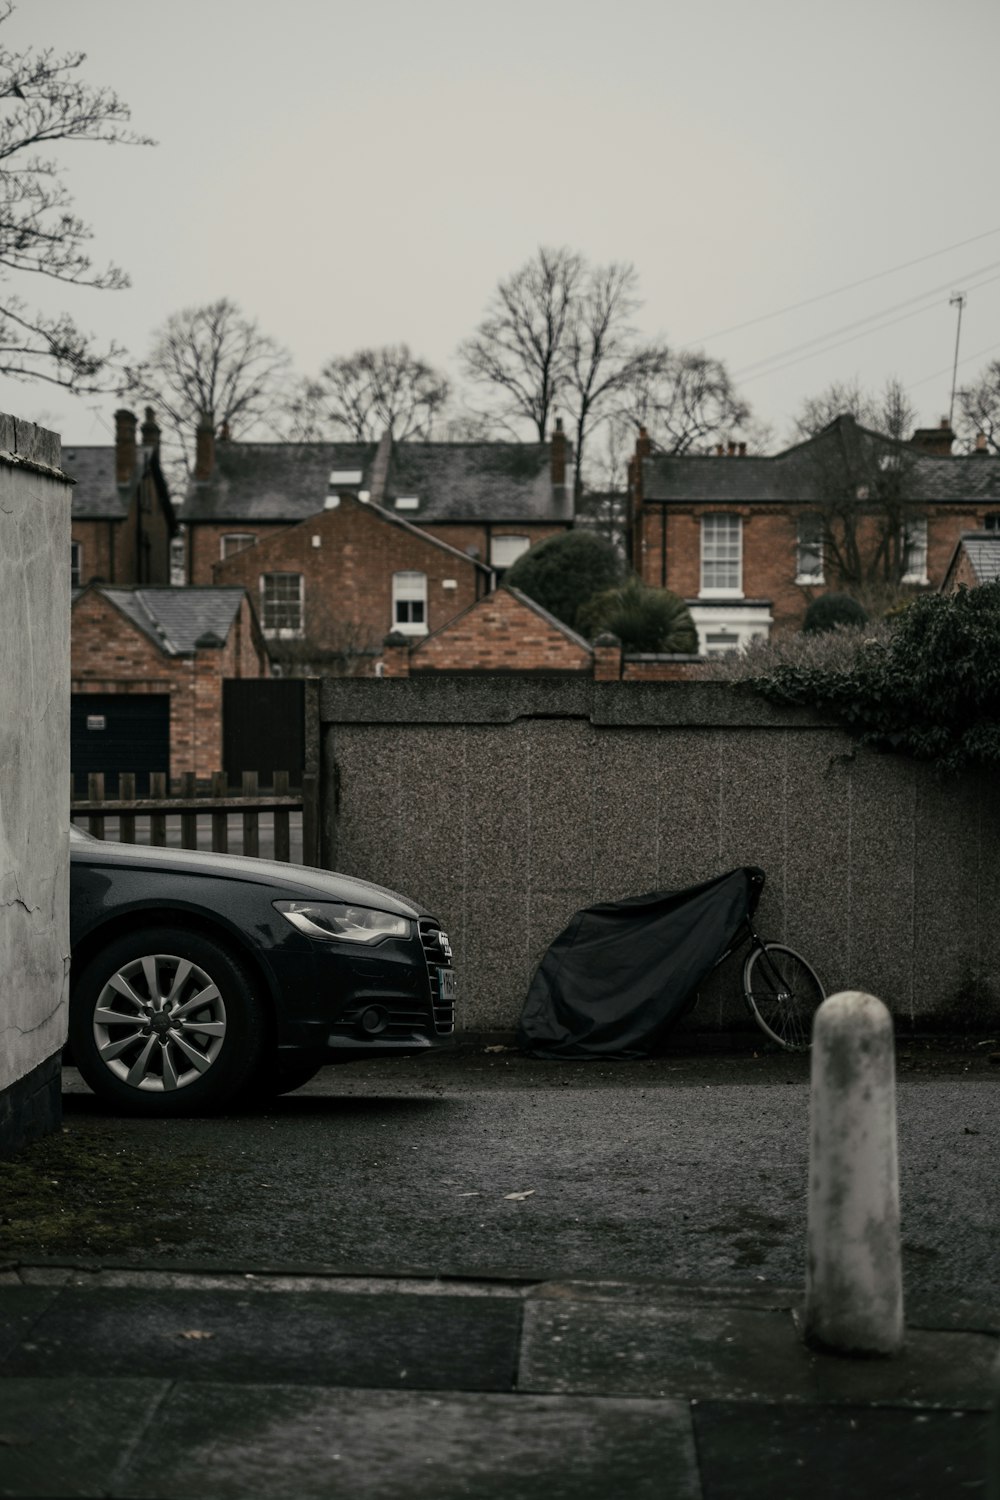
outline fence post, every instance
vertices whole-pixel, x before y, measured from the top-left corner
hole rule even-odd
[[[243,833],[242,853],[246,856],[257,857],[259,853],[259,809],[245,808],[242,815]],[[256,771],[243,771],[242,776],[242,797],[256,797],[258,788],[258,776]]]
[[[212,852],[228,853],[228,813],[223,810],[215,810],[211,815],[212,836],[211,843]],[[212,799],[225,799],[228,795],[228,779],[225,771],[220,770],[213,773],[211,791]]]
[[[181,846],[185,849],[197,849],[198,844],[197,823],[197,811],[181,813]],[[197,794],[197,781],[195,772],[190,771],[183,773],[181,779],[181,796],[185,799],[193,799]]]
[[[166,813],[150,813],[150,842],[152,847],[166,847]],[[166,772],[150,772],[150,796],[151,800],[166,801],[168,794]]]
[[[88,777],[88,799],[91,804],[100,804],[105,800],[104,795],[105,778],[103,773],[97,772],[91,772]],[[103,839],[105,835],[105,819],[104,815],[91,811],[88,822],[89,831],[95,838]]]
[[[134,813],[121,813],[119,817],[119,841],[134,844],[135,840],[136,819]],[[121,800],[130,801],[135,801],[135,774],[130,772],[121,772],[119,778],[119,796]]]
[[[290,848],[290,817],[288,807],[284,808],[275,808],[273,816],[274,838],[274,858],[278,861],[289,862],[291,857]],[[289,792],[289,771],[273,771],[274,796],[287,796]]]
[[[807,1341],[844,1354],[889,1355],[898,1351],[903,1341],[903,1315],[892,1019],[884,1003],[860,990],[834,994],[821,1005],[814,1020],[811,1073],[810,1143],[805,1332]]]

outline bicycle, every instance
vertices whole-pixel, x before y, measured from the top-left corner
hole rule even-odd
[[[816,1010],[826,997],[822,982],[808,961],[786,944],[767,941],[760,936],[748,914],[743,936],[729,947],[716,963],[717,967],[749,940],[751,948],[744,962],[742,979],[744,999],[755,1021],[767,1036],[787,1051],[805,1051],[810,1049],[812,1023]]]

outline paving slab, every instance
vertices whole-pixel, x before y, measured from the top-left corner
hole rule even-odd
[[[978,1413],[792,1406],[781,1408],[722,1402],[698,1403],[693,1410],[704,1500],[842,1500],[848,1495],[853,1500],[946,1500],[965,1495],[986,1497],[987,1416]]]
[[[121,1481],[129,1500],[243,1500],[256,1495],[278,1500],[448,1500],[471,1496],[479,1500],[648,1500],[701,1500],[689,1409],[685,1404],[644,1400],[407,1393],[317,1389],[309,1386],[224,1386],[181,1383],[168,1395],[152,1430]]]
[[[987,1409],[992,1398],[992,1369],[997,1349],[996,1338],[982,1333],[909,1331],[903,1353],[893,1360],[857,1360],[813,1351],[804,1346],[792,1312],[694,1303],[689,1306],[624,1301],[571,1301],[536,1298],[527,1302],[517,1389],[536,1392],[633,1394],[668,1398],[721,1399],[769,1402],[865,1402]]]
[[[98,1368],[104,1375],[206,1380],[256,1381],[422,1389],[511,1390],[515,1377],[521,1317],[519,1301],[486,1298],[342,1295],[335,1293],[291,1293],[269,1296],[226,1292],[67,1288],[60,1290],[32,1328],[31,1339],[12,1349],[2,1367],[3,1375],[77,1375]],[[16,1289],[0,1289],[1,1308]]]
[[[34,1326],[57,1295],[57,1289],[44,1287],[4,1286],[0,1290],[0,1363],[29,1335]]]
[[[0,1496],[39,1500],[83,1500],[119,1493],[117,1479],[169,1387],[167,1382],[148,1379],[119,1380],[89,1377],[68,1379],[36,1378],[0,1380]]]

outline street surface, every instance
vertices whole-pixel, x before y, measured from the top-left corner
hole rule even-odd
[[[638,1063],[547,1064],[527,1059],[510,1049],[463,1048],[450,1055],[325,1069],[310,1085],[259,1110],[212,1119],[153,1122],[111,1118],[72,1072],[66,1074],[65,1123],[69,1142],[114,1160],[142,1187],[137,1219],[109,1209],[94,1246],[81,1238],[75,1249],[157,1265],[195,1264],[298,1267],[561,1278],[655,1277],[704,1283],[801,1285],[804,1275],[808,1105],[808,1057],[750,1053],[676,1055]],[[900,1046],[898,1108],[906,1292],[928,1299],[976,1298],[994,1307],[1000,1299],[1000,1112],[996,1109],[1000,1068],[987,1060],[994,1045],[946,1052]]]

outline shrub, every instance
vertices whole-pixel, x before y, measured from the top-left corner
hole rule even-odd
[[[802,632],[809,634],[825,633],[841,626],[856,628],[864,625],[868,619],[867,610],[855,599],[846,593],[827,593],[812,600],[806,611]]]
[[[637,577],[631,577],[623,585],[602,591],[581,607],[578,614],[579,628],[591,640],[603,631],[609,631],[618,637],[625,651],[659,653],[695,653],[698,649],[697,633],[688,608],[683,600],[668,590],[648,587]]]
[[[504,582],[526,594],[572,628],[576,629],[579,609],[595,594],[619,584],[622,576],[622,564],[617,552],[610,544],[591,532],[582,530],[568,532],[543,540],[521,556],[505,575]]]
[[[753,687],[773,701],[812,707],[833,715],[864,744],[905,754],[933,764],[943,773],[954,773],[975,765],[1000,766],[1000,582],[943,596],[931,593],[917,598],[884,633],[868,639],[862,636],[846,669],[785,663],[749,681]]]

